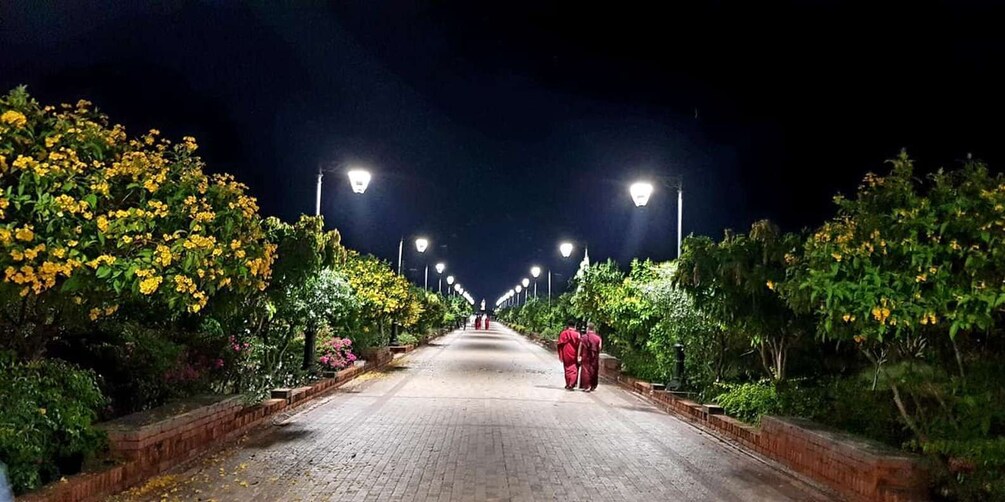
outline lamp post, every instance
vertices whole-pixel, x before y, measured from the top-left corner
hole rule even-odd
[[[347,173],[353,192],[357,194],[363,194],[368,186],[371,179],[371,175],[367,170],[358,168],[352,168]],[[316,332],[308,329],[305,333],[305,338],[303,360],[303,369],[310,369],[313,365],[315,350],[315,346]],[[336,166],[331,166],[327,168],[323,164],[319,164],[318,168],[316,186],[316,200],[315,215],[321,217],[322,183],[325,172],[335,172]]]
[[[529,291],[529,286],[530,282],[528,278],[523,278],[522,280],[521,278],[521,283],[524,289],[524,300],[525,304],[528,299]]]
[[[534,279],[534,296],[536,299],[538,295],[537,288],[537,279],[541,273],[541,268],[538,266],[532,266],[530,270],[531,275]]]
[[[448,286],[448,295],[452,293],[450,293],[450,288],[454,283],[455,279],[453,275],[448,275],[446,279]]]
[[[438,294],[442,294],[442,274],[445,269],[446,265],[441,262],[435,265],[435,269],[438,275]]]
[[[523,289],[522,285],[518,284],[515,288],[516,294],[517,292],[516,300],[516,304],[520,306],[520,294],[523,290]]]
[[[657,179],[666,187],[676,189],[677,193],[677,233],[676,258],[680,257],[682,239],[682,235],[683,179],[681,175],[676,177],[661,177]],[[636,207],[641,207],[646,206],[654,189],[652,183],[644,181],[639,181],[632,184],[629,188],[629,192]]]
[[[367,170],[358,168],[352,168],[347,173],[353,192],[359,194],[363,194],[366,190],[371,180],[371,175]],[[336,172],[334,167],[325,168],[323,164],[319,164],[317,175],[316,188],[316,208],[315,215],[320,217],[321,213],[322,187],[322,181],[325,173]]]

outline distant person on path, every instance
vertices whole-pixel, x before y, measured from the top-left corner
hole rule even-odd
[[[474,325],[474,329],[476,330],[480,330],[481,328],[481,317],[476,315],[475,318]]]
[[[466,330],[468,322],[468,317],[470,316],[464,316],[462,322],[462,329],[465,330]]]
[[[595,330],[595,325],[591,322],[587,324],[587,330],[586,334],[582,336],[579,346],[579,360],[581,369],[579,388],[589,393],[597,388],[599,379],[599,356],[602,349],[602,340]]]
[[[484,326],[487,331],[490,327],[490,319],[488,315],[486,314],[484,318]]]
[[[578,370],[577,361],[580,342],[580,335],[575,326],[575,322],[570,320],[567,324],[567,326],[561,333],[557,342],[558,355],[563,364],[566,384],[565,386],[566,390],[574,390],[578,379]]]

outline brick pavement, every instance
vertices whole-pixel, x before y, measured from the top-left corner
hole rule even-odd
[[[457,331],[398,360],[389,371],[353,381],[337,393],[238,445],[150,483],[142,492],[117,497],[122,500],[305,500],[427,500],[432,501],[507,500],[829,500],[829,496],[776,468],[719,441],[615,387],[603,386],[594,393],[566,392],[558,357],[494,322],[492,331]]]

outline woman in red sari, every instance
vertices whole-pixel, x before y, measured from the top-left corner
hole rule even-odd
[[[480,330],[481,328],[481,316],[476,314],[474,324],[474,329],[476,330]]]
[[[588,323],[587,333],[581,337],[579,346],[580,376],[580,389],[589,392],[597,389],[599,378],[599,357],[602,347],[602,340],[595,331],[595,327],[593,323]]]
[[[566,385],[565,386],[566,390],[574,390],[578,379],[579,368],[577,363],[580,340],[580,334],[576,331],[574,322],[570,321],[565,329],[561,333],[557,342],[558,355],[563,364]]]

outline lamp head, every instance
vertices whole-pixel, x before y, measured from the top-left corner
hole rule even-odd
[[[348,171],[347,175],[348,175],[351,187],[354,193],[363,194],[366,190],[371,180],[371,174],[367,171],[363,169],[353,169]]]
[[[425,238],[417,238],[415,241],[416,250],[420,253],[424,253],[428,246],[430,242]]]
[[[568,242],[564,242],[560,244],[559,249],[562,256],[566,258],[570,257],[573,251],[574,247],[572,243]]]
[[[529,279],[525,278],[524,277],[521,281],[521,283],[525,288],[529,286],[530,282]]]
[[[450,275],[446,278],[448,285],[452,285],[454,282],[454,276]]]
[[[541,273],[541,268],[538,266],[533,266],[530,270],[531,275],[535,278],[539,277]]]
[[[441,262],[435,265],[435,269],[439,275],[440,274],[445,270],[445,264]]]
[[[646,182],[635,182],[630,187],[630,193],[633,201],[636,207],[641,207],[646,205],[653,191],[653,184]]]

